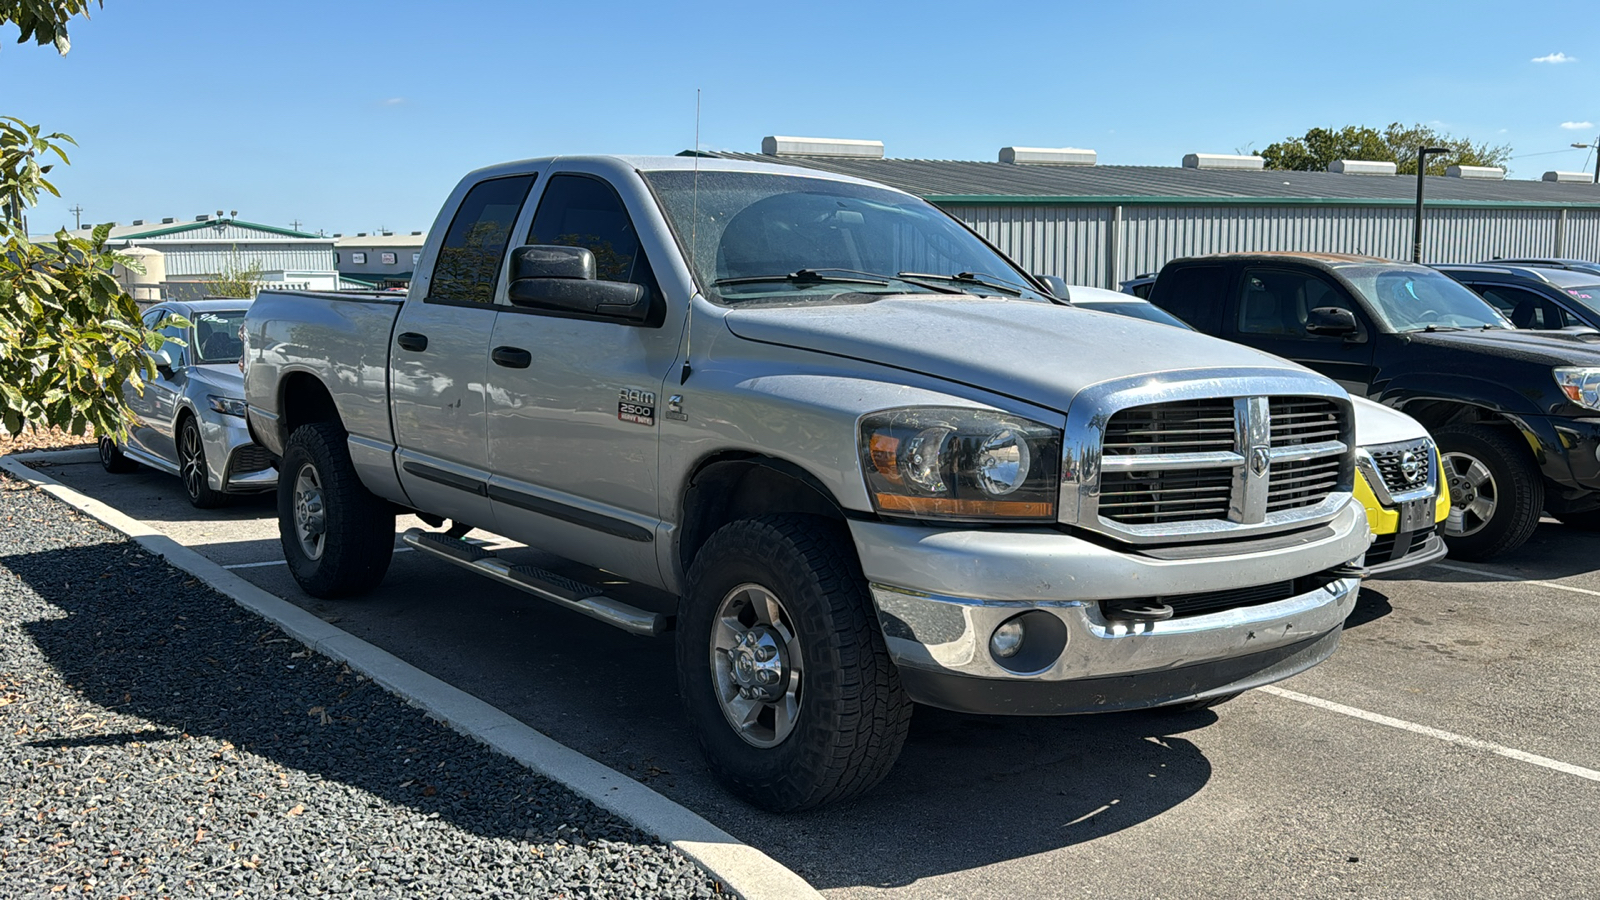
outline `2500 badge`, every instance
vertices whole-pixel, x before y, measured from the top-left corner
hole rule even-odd
[[[656,393],[633,388],[622,388],[619,393],[618,416],[619,420],[653,427],[655,420]]]

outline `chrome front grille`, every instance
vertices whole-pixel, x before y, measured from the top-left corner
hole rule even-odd
[[[1116,407],[1116,393],[1104,399],[1112,411],[1080,414],[1075,403],[1068,422],[1069,438],[1063,468],[1062,521],[1094,529],[1125,540],[1142,543],[1219,538],[1280,530],[1329,518],[1347,503],[1352,484],[1353,428],[1348,403],[1341,398],[1308,395],[1194,397],[1206,387],[1188,384],[1171,400]],[[1074,416],[1084,423],[1074,456]],[[1238,381],[1247,391],[1253,386],[1243,377]]]
[[[1423,438],[1415,440],[1361,447],[1358,456],[1358,461],[1369,485],[1381,503],[1388,507],[1398,502],[1434,496],[1437,490],[1439,474],[1435,465],[1435,447],[1430,439]]]

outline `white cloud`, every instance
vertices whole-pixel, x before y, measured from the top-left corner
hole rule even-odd
[[[1594,123],[1587,121],[1569,121],[1561,123],[1560,127],[1567,130],[1586,131],[1593,129],[1595,127]]]
[[[407,99],[403,97],[391,97],[381,101],[382,105],[389,106],[397,106],[407,103]]]
[[[1531,62],[1540,63],[1559,64],[1578,61],[1576,57],[1570,57],[1561,52],[1557,52],[1545,56],[1532,58]]]

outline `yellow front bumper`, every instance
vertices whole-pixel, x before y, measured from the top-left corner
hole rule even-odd
[[[1370,530],[1376,535],[1394,534],[1398,530],[1399,510],[1384,507],[1379,501],[1359,468],[1357,468],[1353,494],[1365,509]],[[1435,523],[1442,522],[1447,518],[1451,507],[1448,488],[1442,477],[1441,462],[1435,450],[1434,466],[1441,474],[1435,508]]]

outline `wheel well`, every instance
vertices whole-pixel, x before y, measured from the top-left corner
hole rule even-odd
[[[280,414],[279,423],[285,441],[301,426],[324,422],[342,425],[336,404],[325,386],[314,376],[305,372],[295,372],[286,377],[280,388],[279,409]]]
[[[1478,424],[1515,427],[1511,422],[1499,414],[1486,408],[1458,402],[1442,400],[1417,400],[1402,405],[1399,409],[1417,420],[1430,431],[1449,425],[1464,424]]]
[[[699,549],[712,534],[729,522],[761,515],[788,513],[809,514],[844,521],[844,512],[827,490],[814,476],[794,464],[772,458],[741,454],[712,457],[703,462],[689,479],[682,506],[677,544],[678,559],[683,570],[687,571]]]

